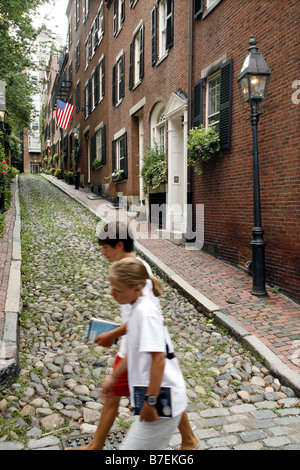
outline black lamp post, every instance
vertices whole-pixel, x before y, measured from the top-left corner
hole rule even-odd
[[[79,140],[79,132],[77,126],[76,126],[73,133],[75,146],[75,189],[79,190],[79,179],[78,164],[78,160],[79,154],[78,156]]]
[[[241,72],[238,76],[237,79],[243,104],[247,101],[251,106],[251,112],[250,121],[252,126],[253,140],[253,180],[254,202],[254,226],[252,230],[253,239],[251,243],[252,247],[252,265],[253,285],[252,294],[259,296],[266,295],[265,282],[265,251],[264,230],[261,223],[260,183],[259,176],[259,159],[257,130],[260,114],[259,109],[263,100],[267,98],[271,71],[268,67],[261,53],[259,53],[254,36],[252,36],[250,42],[249,54],[245,60]]]

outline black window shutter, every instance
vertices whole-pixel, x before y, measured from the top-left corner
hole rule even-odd
[[[106,163],[106,126],[104,125],[102,129],[102,146],[101,150],[102,164],[105,165]]]
[[[130,45],[130,51],[129,70],[129,89],[132,90],[134,82],[134,40],[133,40]]]
[[[120,60],[121,60],[121,70],[120,85],[119,94],[119,98],[123,98],[125,95],[125,54],[123,54]]]
[[[204,11],[204,0],[195,0],[194,5],[194,17],[196,21],[199,17]]]
[[[166,50],[168,50],[172,48],[174,43],[174,0],[167,0],[167,23],[166,44]]]
[[[121,22],[124,22],[125,18],[125,0],[121,0]]]
[[[141,28],[140,33],[140,66],[139,75],[139,79],[142,79],[144,76],[144,43],[145,29],[144,24]]]
[[[88,84],[88,113],[91,113],[92,107],[92,84],[91,79],[89,79]]]
[[[157,61],[157,7],[154,7],[152,11],[152,66],[155,66]]]
[[[91,162],[95,162],[94,161],[96,157],[96,134],[93,134],[91,138]]]
[[[113,27],[114,35],[117,34],[118,30],[118,0],[114,0],[114,10]]]
[[[195,127],[199,127],[202,125],[203,121],[203,79],[201,79],[195,84],[194,89],[194,121],[193,126]]]
[[[231,139],[232,117],[232,98],[233,76],[233,60],[231,59],[225,63],[221,67],[221,75],[220,98],[220,144],[222,150],[229,149],[231,145]]]
[[[104,98],[105,94],[105,55],[102,60],[102,74],[101,78],[102,82],[102,94]]]
[[[123,138],[124,154],[124,158],[120,160],[120,169],[124,171],[123,176],[124,180],[128,178],[128,159],[127,140],[127,133],[125,133],[122,138]]]
[[[86,95],[86,85],[84,88],[83,99],[84,113],[84,117],[86,118],[88,114],[87,111]]]
[[[116,140],[112,141],[112,171],[113,173],[116,168],[116,141],[114,141]]]
[[[99,99],[99,66],[97,66],[95,70],[94,85],[94,98],[95,106],[98,103]]]
[[[105,31],[104,30],[105,25],[104,14],[105,14],[104,9],[104,2],[102,2],[100,10],[100,13],[101,23],[99,18],[99,28],[102,33],[103,35]]]
[[[89,40],[88,38],[89,44],[89,59],[93,58],[92,57],[93,52],[92,49],[92,34],[90,31],[89,36]]]
[[[117,101],[116,90],[116,84],[117,68],[117,64],[113,67],[112,80],[112,100],[113,106],[115,106]]]

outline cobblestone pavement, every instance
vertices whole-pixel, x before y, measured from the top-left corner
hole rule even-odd
[[[98,385],[110,370],[118,347],[107,349],[88,343],[84,336],[90,317],[100,316],[119,321],[119,307],[110,296],[107,275],[108,263],[101,255],[94,235],[98,219],[87,210],[41,177],[29,175],[20,177],[23,264],[22,268],[23,288],[23,307],[20,336],[20,376],[15,382],[0,391],[0,449],[62,449],[62,438],[94,432],[103,406],[98,397]],[[186,381],[189,400],[188,414],[196,435],[200,441],[200,449],[265,449],[300,450],[300,403],[294,392],[274,378],[260,360],[244,349],[240,343],[202,314],[175,288],[165,283],[165,291],[160,301]],[[115,425],[117,429],[129,427],[132,419],[128,398],[123,398]],[[180,444],[180,433],[174,435],[170,443],[170,449],[177,449]]]

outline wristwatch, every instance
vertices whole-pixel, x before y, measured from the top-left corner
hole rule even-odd
[[[145,396],[145,401],[146,401],[148,405],[153,406],[155,406],[156,405],[158,400],[156,396],[152,395],[148,395],[150,396]]]

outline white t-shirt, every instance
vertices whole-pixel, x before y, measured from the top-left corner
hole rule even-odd
[[[169,341],[166,337],[162,314],[156,303],[150,298],[142,295],[133,305],[127,325],[128,373],[128,378],[132,404],[134,406],[133,385],[148,386],[150,381],[150,371],[152,363],[152,352],[166,352],[166,341]],[[173,416],[177,416],[185,410],[187,405],[186,390],[184,379],[177,360],[178,359],[174,358],[170,360],[166,358],[162,386],[168,386],[172,387],[173,393]]]
[[[151,281],[150,279],[146,281],[146,285],[143,289],[143,295],[148,296],[155,302],[159,305],[159,303],[158,299],[154,296],[153,291],[153,286]],[[122,320],[122,324],[127,323],[129,315],[131,311],[131,306],[130,304],[121,305]],[[121,342],[118,354],[119,357],[124,358],[127,352],[126,340],[126,336],[122,336],[121,341]],[[146,268],[148,272],[149,276],[151,276],[152,272],[151,268],[147,262],[146,262],[142,259],[138,257],[136,258],[142,261]]]

